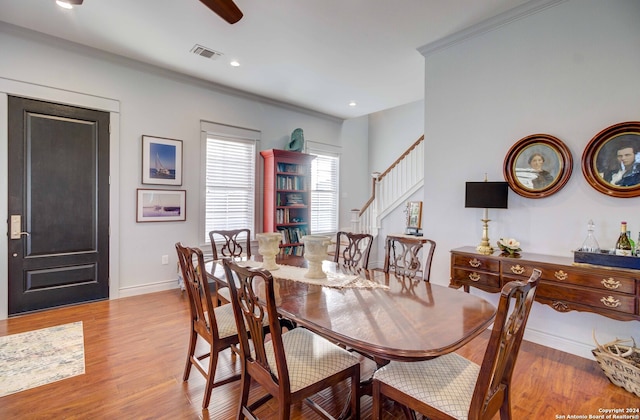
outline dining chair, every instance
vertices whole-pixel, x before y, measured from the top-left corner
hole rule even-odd
[[[413,278],[417,276],[422,276],[423,281],[429,281],[432,261],[436,245],[434,240],[418,237],[413,238],[387,237],[385,255],[385,261],[383,271],[387,273],[394,272],[399,275],[407,276]]]
[[[290,419],[291,405],[304,400],[324,389],[349,379],[351,396],[349,409],[353,418],[359,418],[360,401],[358,392],[360,373],[360,365],[357,357],[326,339],[304,328],[300,327],[284,332],[278,320],[273,276],[267,270],[245,268],[226,258],[223,262],[231,293],[235,317],[240,339],[240,357],[242,365],[241,396],[237,416],[238,420],[245,418],[255,419],[254,411],[275,396],[278,401],[278,419]],[[249,392],[252,381],[258,382],[266,391],[266,395],[249,404]],[[265,317],[269,318],[269,336],[268,340],[262,326]],[[324,410],[312,402],[312,408],[328,418],[333,418]]]
[[[491,419],[499,411],[502,420],[511,419],[510,397],[511,379],[529,314],[536,292],[541,271],[535,268],[527,282],[511,281],[502,288],[495,320],[482,363],[478,365],[455,353],[420,362],[391,362],[375,372],[373,383],[373,419],[380,419],[382,414],[382,399],[384,395],[429,418],[448,419]]]
[[[202,404],[203,409],[208,408],[213,388],[241,379],[241,374],[237,374],[215,382],[215,375],[219,352],[238,344],[239,340],[232,305],[225,305],[214,307],[210,289],[206,276],[204,259],[202,252],[199,248],[184,247],[180,242],[175,244],[188,296],[190,309],[190,335],[187,358],[183,376],[183,382],[188,380],[193,365],[206,379],[205,391]],[[204,339],[208,344],[208,351],[200,356],[195,354],[198,337]],[[208,358],[208,367],[201,361]]]
[[[243,229],[227,230],[213,230],[209,232],[209,235],[212,248],[213,259],[218,260],[224,258],[250,259],[252,254],[250,242],[251,238],[251,230],[247,228]],[[229,290],[225,287],[220,287],[215,283],[214,289],[216,304],[222,304],[230,302]]]
[[[225,257],[236,258],[246,257],[246,259],[250,259],[251,255],[251,246],[250,248],[251,233],[251,229],[237,229],[233,230],[213,230],[209,232],[209,234],[214,260],[218,260]]]
[[[340,230],[336,237],[336,246],[334,256],[334,262],[343,264],[347,266],[368,269],[369,258],[374,237],[370,234],[345,232]]]

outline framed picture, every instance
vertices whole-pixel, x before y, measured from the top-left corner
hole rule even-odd
[[[173,139],[148,136],[142,135],[142,184],[169,185],[178,186],[182,185],[182,141]]]
[[[416,201],[412,202],[407,202],[407,229],[421,229],[422,202],[423,201]]]
[[[522,196],[529,198],[542,198],[553,194],[560,190],[567,182],[572,172],[573,166],[573,161],[571,153],[565,144],[555,137],[547,134],[534,134],[521,139],[510,148],[504,160],[504,177],[513,191]]]
[[[606,128],[596,135],[587,145],[582,155],[582,171],[588,183],[599,192],[615,197],[623,198],[640,196],[640,122],[623,122]]]
[[[137,189],[137,213],[136,222],[155,222],[182,221],[186,221],[186,190],[180,190],[142,189]]]

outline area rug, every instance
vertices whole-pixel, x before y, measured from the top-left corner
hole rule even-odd
[[[86,373],[85,372],[83,326],[82,321],[66,324],[23,333],[0,337],[0,397]]]

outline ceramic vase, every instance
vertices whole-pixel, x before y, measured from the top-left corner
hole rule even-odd
[[[326,278],[326,273],[323,272],[322,267],[322,261],[326,259],[328,255],[327,254],[328,246],[330,242],[330,237],[321,235],[309,235],[301,237],[304,244],[304,256],[308,263],[308,270],[304,277],[314,279],[321,279]]]
[[[280,267],[276,263],[275,258],[279,251],[279,245],[282,240],[282,234],[278,232],[272,232],[268,233],[260,233],[256,234],[258,241],[258,251],[261,256],[263,261],[262,268],[271,271],[276,270]]]

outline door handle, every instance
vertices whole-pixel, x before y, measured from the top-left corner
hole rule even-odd
[[[30,233],[25,231],[21,231],[21,215],[11,215],[10,228],[10,239],[21,239],[22,235],[30,236]]]

